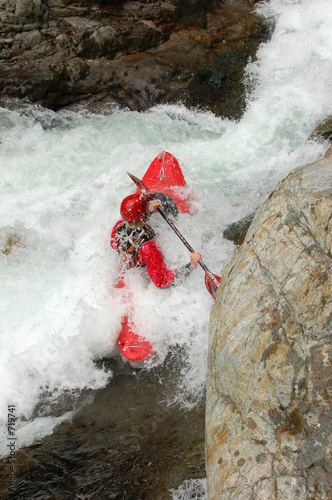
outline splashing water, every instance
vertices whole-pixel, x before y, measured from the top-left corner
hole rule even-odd
[[[207,499],[207,483],[206,479],[198,479],[194,480],[185,480],[181,486],[177,490],[173,489],[171,491],[173,500],[184,500],[188,499],[199,500],[203,500]]]
[[[222,238],[222,232],[228,224],[253,212],[287,173],[322,156],[328,144],[309,138],[315,127],[332,113],[331,85],[332,77],[332,10],[329,0],[274,0],[257,6],[258,14],[275,20],[275,30],[271,40],[259,48],[256,61],[249,63],[246,74],[248,93],[247,111],[239,122],[219,118],[210,113],[189,110],[182,106],[158,106],[145,113],[111,110],[99,114],[65,111],[57,113],[20,102],[12,102],[0,109],[1,216],[0,227],[1,319],[0,354],[1,403],[2,438],[7,435],[7,406],[14,405],[18,419],[16,423],[19,446],[27,445],[39,436],[52,432],[53,426],[66,416],[34,416],[34,410],[41,398],[48,394],[55,398],[64,392],[104,386],[111,376],[97,365],[93,360],[115,354],[115,343],[124,307],[112,290],[119,268],[118,257],[109,248],[110,229],[119,216],[119,205],[123,197],[134,191],[127,170],[141,178],[153,159],[163,150],[171,152],[179,161],[193,198],[194,215],[180,215],[176,225],[195,249],[200,252],[211,271],[220,275],[235,251],[234,245]],[[129,277],[135,305],[136,321],[159,348],[161,363],[169,347],[179,345],[187,355],[175,400],[184,406],[193,404],[204,393],[209,317],[213,302],[204,285],[204,275],[199,268],[184,284],[171,290],[158,290],[135,271]],[[175,267],[189,261],[188,252],[156,213],[151,220],[169,266]],[[0,451],[4,455],[7,451],[4,444]]]

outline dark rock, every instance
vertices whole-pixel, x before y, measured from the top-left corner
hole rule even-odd
[[[241,245],[244,240],[248,230],[253,220],[255,214],[252,214],[247,217],[241,220],[231,224],[227,227],[223,233],[224,238],[234,242],[237,245]]]
[[[329,119],[324,120],[324,122],[318,126],[312,135],[312,137],[321,137],[325,140],[329,139],[332,143],[332,117],[327,118]]]
[[[0,96],[25,98],[55,110],[83,100],[93,106],[114,103],[135,110],[145,110],[158,103],[183,103],[189,107],[199,107],[230,118],[239,118],[245,109],[243,74],[244,68],[250,57],[254,57],[258,45],[270,36],[270,26],[264,21],[251,13],[255,2],[247,0],[228,1],[168,0],[159,2],[102,1],[98,3],[86,0],[74,4],[66,0],[54,0],[46,4],[34,0],[30,2],[23,1],[0,4],[0,58],[2,62],[0,73]],[[80,66],[84,71],[76,71]]]

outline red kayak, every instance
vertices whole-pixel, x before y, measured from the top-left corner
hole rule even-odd
[[[190,202],[187,192],[188,188],[178,161],[172,154],[164,151],[156,157],[150,165],[142,179],[142,181],[147,187],[151,193],[162,193],[173,199],[179,211],[183,213],[192,213]],[[141,191],[137,188],[135,192],[139,194]]]
[[[142,180],[146,185],[153,196],[160,199],[164,196],[171,212],[178,211],[185,213],[192,213],[190,205],[190,201],[187,192],[187,186],[180,166],[176,158],[171,154],[167,152],[163,152],[155,158],[147,170]],[[153,351],[153,345],[148,341],[138,332],[134,323],[130,318],[130,312],[123,317],[121,324],[121,330],[117,339],[117,343],[123,356],[133,364],[141,362],[150,356]],[[116,284],[116,288],[120,289],[125,287],[124,279],[120,278]],[[140,192],[137,188],[136,192]]]
[[[117,340],[117,343],[123,356],[131,362],[140,362],[147,357],[148,357],[152,350],[152,344],[137,333],[135,323],[129,318],[130,312],[122,318],[121,325],[121,330]],[[125,288],[125,283],[123,277],[120,277],[115,286],[118,289]]]

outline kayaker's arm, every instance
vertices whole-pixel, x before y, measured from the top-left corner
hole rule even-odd
[[[191,262],[174,271],[175,277],[175,279],[172,285],[175,285],[183,281],[191,274],[192,270],[197,268],[198,263],[201,258],[201,255],[197,252],[195,252],[191,254]]]
[[[160,203],[160,208],[169,216],[175,218],[178,216],[179,211],[177,206],[173,198],[170,196],[164,193],[160,192],[153,192],[155,193],[150,193],[147,197],[148,202],[149,201],[155,200]]]
[[[168,269],[164,261],[164,257],[161,251],[154,240],[150,240],[141,247],[139,254],[139,259],[141,263],[146,266],[146,269],[152,282],[159,288],[169,287],[175,279],[175,275],[172,270]]]
[[[146,243],[142,246],[139,255],[140,262],[146,265],[146,269],[153,283],[159,288],[163,288],[176,285],[183,281],[197,266],[198,261],[201,259],[201,255],[197,252],[191,253],[191,262],[174,271],[167,268],[164,260],[164,256],[154,240],[153,240]]]

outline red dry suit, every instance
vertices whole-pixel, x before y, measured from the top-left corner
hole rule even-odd
[[[178,271],[173,271],[168,269],[164,261],[164,255],[155,243],[155,234],[152,228],[146,224],[139,228],[131,229],[125,221],[119,220],[115,225],[111,233],[111,247],[119,252],[127,267],[145,267],[152,281],[158,288],[167,287],[173,284],[180,276],[182,278],[189,274],[191,270],[190,264]]]

